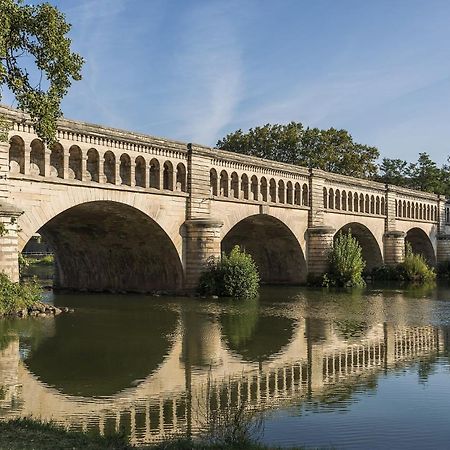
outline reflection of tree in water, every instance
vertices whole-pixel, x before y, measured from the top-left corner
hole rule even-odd
[[[351,319],[335,320],[334,323],[337,329],[341,335],[345,340],[349,340],[350,338],[361,337],[365,334],[369,327],[368,327],[367,323]]]
[[[231,304],[226,306],[229,312],[223,314],[221,319],[223,333],[227,336],[228,343],[233,347],[237,347],[245,345],[250,339],[255,329],[258,320],[259,310],[258,298],[251,298],[237,305]]]
[[[0,351],[4,349],[13,341],[20,338],[22,348],[29,349],[37,348],[41,342],[53,333],[53,327],[54,323],[51,318],[39,319],[41,318],[15,319],[13,318],[0,320]]]
[[[280,352],[290,341],[294,332],[295,324],[295,320],[279,315],[266,315],[261,313],[257,298],[226,309],[220,316],[220,320],[222,327],[222,333],[230,349],[242,356],[245,360],[252,361],[263,361]]]

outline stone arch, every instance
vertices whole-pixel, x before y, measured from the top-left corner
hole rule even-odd
[[[405,238],[405,242],[410,244],[413,252],[422,255],[428,263],[433,266],[436,265],[436,257],[434,249],[431,241],[427,233],[420,228],[414,227],[409,230],[406,234]]]
[[[216,196],[218,195],[218,180],[217,171],[213,168],[211,169],[210,170],[210,191],[211,195]]]
[[[99,158],[99,154],[97,150],[93,148],[92,148],[88,150],[87,155],[87,173],[89,174],[88,181],[100,182],[99,181],[99,165],[100,161]]]
[[[286,187],[286,203],[292,205],[294,202],[293,194],[294,192],[293,185],[291,181],[288,181]]]
[[[31,142],[30,161],[30,174],[44,176],[45,172],[45,149],[44,145],[41,140],[35,139]]]
[[[82,153],[81,148],[76,145],[72,145],[69,150],[69,164],[67,177],[70,179],[82,180]]]
[[[174,185],[173,180],[174,182],[174,171],[173,164],[169,161],[165,161],[163,165],[163,189],[173,191]]]
[[[354,196],[354,212],[358,212],[359,210],[359,203],[358,199],[359,199],[358,195],[355,191]]]
[[[261,177],[260,184],[260,189],[262,200],[262,201],[267,202],[268,200],[268,185],[267,180],[265,177]]]
[[[220,173],[220,195],[226,197],[230,196],[229,195],[229,180],[228,173],[224,170],[223,169]]]
[[[283,204],[285,203],[285,185],[283,180],[279,180],[278,183],[278,203]]]
[[[149,173],[149,187],[152,188],[159,189],[161,188],[160,181],[160,165],[159,161],[155,158],[154,158],[150,160]]]
[[[361,193],[359,197],[359,212],[363,213],[365,212],[364,195]]]
[[[341,208],[343,211],[347,211],[347,193],[344,189],[341,194]]]
[[[294,204],[300,206],[301,204],[301,188],[300,183],[296,182],[294,188]]]
[[[369,214],[370,212],[370,199],[368,194],[366,194],[365,197],[365,213]]]
[[[341,208],[341,196],[340,191],[341,190],[337,189],[335,191],[335,197],[334,206],[336,210],[340,210]]]
[[[330,209],[334,209],[334,192],[332,188],[329,189],[328,200],[328,208]]]
[[[131,186],[131,159],[129,155],[125,153],[120,156],[120,172],[121,184],[124,185]]]
[[[113,152],[109,151],[106,151],[103,158],[103,166],[105,178],[105,182],[109,184],[115,184],[116,182],[116,158]]]
[[[304,206],[308,206],[309,204],[309,191],[308,186],[305,182],[302,187],[302,205]]]
[[[253,257],[259,269],[262,282],[272,284],[299,284],[305,281],[307,272],[305,258],[301,247],[297,239],[287,225],[275,217],[263,214],[255,214],[240,221],[231,228],[222,240],[222,251],[229,252],[235,245],[239,245]]]
[[[236,172],[233,172],[231,175],[231,188],[232,194],[231,196],[235,198],[239,198],[239,178]]]
[[[139,209],[121,202],[107,200],[83,202],[65,209],[41,225],[37,231],[49,242],[54,252],[57,272],[55,286],[75,290],[102,291],[124,291],[147,292],[157,290],[179,290],[182,285],[183,271],[180,258],[172,239],[156,221]]]
[[[328,207],[328,195],[327,188],[324,187],[323,190],[323,206],[326,210]]]
[[[25,170],[25,145],[23,139],[19,136],[12,136],[9,142],[10,143],[9,152],[9,171],[13,174],[21,173],[24,174]]]
[[[277,188],[275,180],[272,178],[271,177],[269,184],[269,190],[270,202],[275,203],[276,203],[277,193]]]
[[[341,231],[344,235],[350,230],[352,236],[356,238],[362,249],[362,254],[363,258],[366,262],[366,271],[371,271],[373,268],[381,266],[383,262],[382,254],[378,243],[375,237],[369,229],[364,225],[357,222],[352,222],[341,227],[336,233],[334,238],[335,240]]]
[[[249,198],[249,180],[247,174],[243,173],[241,177],[241,188],[242,198],[248,200]]]
[[[137,187],[141,187],[145,188],[146,186],[146,162],[144,158],[145,157],[139,156],[135,158],[135,184]]]
[[[176,189],[177,191],[186,192],[187,190],[187,174],[185,165],[183,163],[179,163],[177,164],[176,173]]]
[[[348,198],[347,207],[348,211],[353,211],[353,194],[350,190],[348,193]]]
[[[259,199],[258,190],[259,182],[258,184],[258,179],[254,174],[251,178],[251,186],[252,200],[258,201],[257,200]]]
[[[54,143],[51,148],[50,159],[50,172],[48,175],[51,177],[60,178],[64,178],[64,149],[60,143]]]

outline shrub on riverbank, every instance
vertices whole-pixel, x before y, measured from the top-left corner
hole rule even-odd
[[[30,307],[41,300],[41,288],[34,281],[25,283],[20,283],[12,282],[6,274],[0,272],[0,315],[6,315],[13,314]]]
[[[365,266],[365,262],[362,257],[362,250],[357,240],[352,235],[350,229],[347,234],[339,233],[335,241],[329,256],[329,269],[323,280],[323,286],[350,287],[360,287],[366,285],[362,275]]]
[[[220,297],[250,298],[257,295],[259,288],[259,274],[255,263],[252,257],[239,248],[239,246],[235,246],[228,255],[224,252],[220,260],[212,259],[209,261],[207,269],[202,275],[199,282],[199,292],[203,295],[216,295]]]
[[[407,242],[405,250],[405,258],[403,262],[395,266],[387,266],[385,265],[375,269],[372,274],[374,279],[378,281],[397,281],[415,284],[426,284],[435,281],[436,277],[436,273],[434,269],[429,266],[422,255],[414,253],[410,244]]]

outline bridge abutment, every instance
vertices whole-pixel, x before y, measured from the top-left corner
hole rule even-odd
[[[439,234],[437,237],[437,264],[450,261],[450,234]]]
[[[392,230],[385,232],[383,239],[384,245],[384,263],[390,266],[394,266],[404,261],[405,253],[405,233],[401,231]]]
[[[333,246],[333,240],[335,232],[335,229],[329,226],[322,225],[308,228],[307,233],[307,253],[308,277],[313,280],[322,276],[328,269],[328,259],[329,253]]]

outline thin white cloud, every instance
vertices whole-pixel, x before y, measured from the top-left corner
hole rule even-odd
[[[232,16],[231,11],[236,5],[232,2],[223,3],[212,2],[197,4],[185,19],[185,23],[189,24],[187,31],[183,36],[183,41],[179,43],[179,52],[176,63],[178,68],[181,87],[178,91],[177,103],[173,105],[175,114],[181,119],[181,125],[176,133],[180,138],[193,141],[212,145],[221,129],[228,124],[236,110],[241,98],[242,72],[241,51],[231,22]]]

